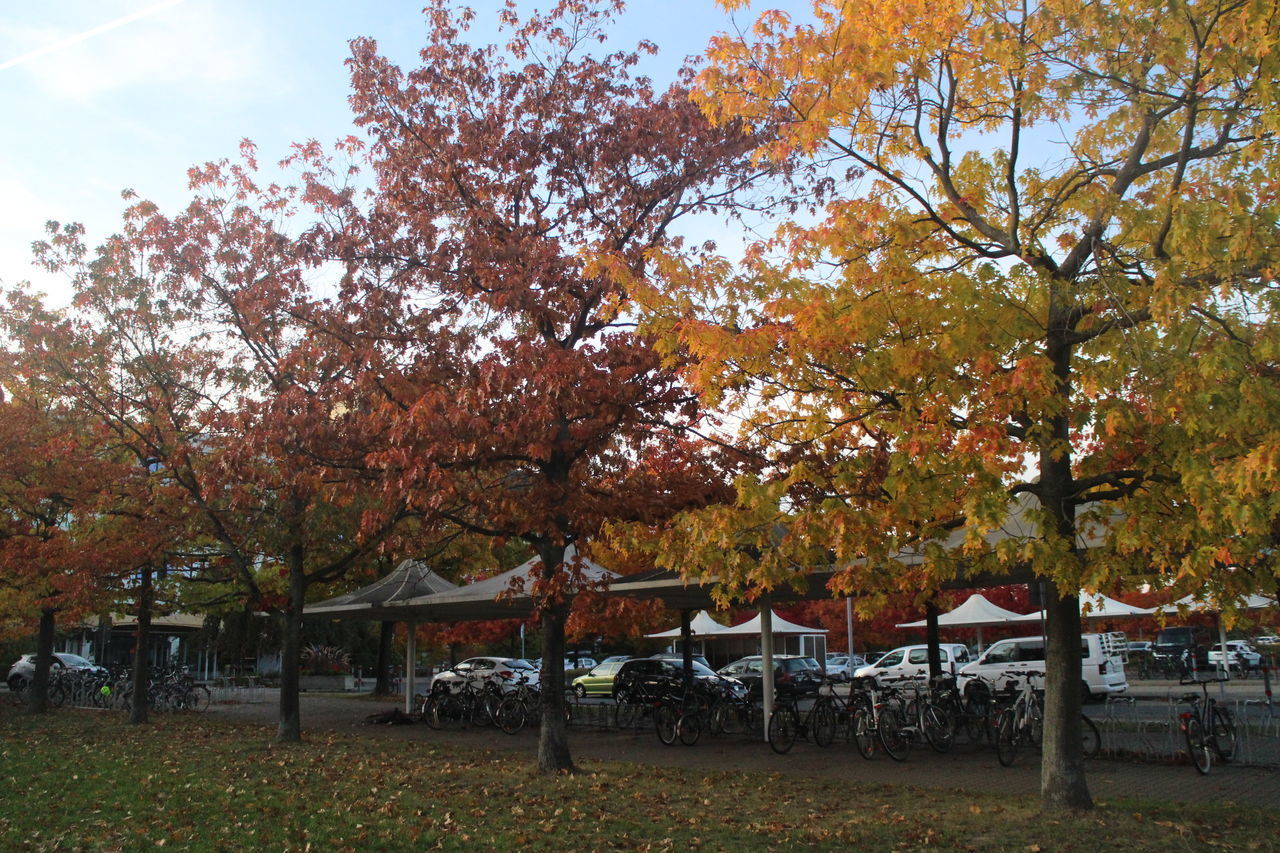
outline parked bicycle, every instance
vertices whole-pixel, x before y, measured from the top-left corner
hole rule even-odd
[[[1183,678],[1179,682],[1184,685],[1195,684],[1201,688],[1201,694],[1187,693],[1181,698],[1191,707],[1179,715],[1180,726],[1185,736],[1189,756],[1193,765],[1202,776],[1210,772],[1215,753],[1221,763],[1227,763],[1234,757],[1237,743],[1237,731],[1230,709],[1219,705],[1214,697],[1208,695],[1208,684],[1227,680],[1219,678],[1209,679]]]
[[[1002,709],[997,725],[995,742],[997,757],[1001,764],[1007,767],[1013,764],[1019,748],[1024,745],[1038,748],[1042,745],[1044,726],[1043,703],[1043,690],[1035,684],[1046,673],[1028,670],[1008,679],[1013,691],[1014,698],[1012,703]],[[1101,734],[1095,723],[1085,715],[1081,713],[1079,727],[1083,757],[1090,760],[1101,752]]]
[[[799,710],[799,698],[794,694],[779,694],[769,722],[768,737],[771,749],[783,755],[790,750],[798,738],[812,739],[815,744],[821,747],[829,746],[833,741],[836,729],[836,708],[831,693],[829,680],[824,680],[825,693],[820,692],[807,712],[802,715]]]
[[[541,695],[538,686],[529,684],[529,675],[523,673],[517,677],[515,688],[503,697],[496,710],[495,721],[499,728],[507,734],[515,735],[526,725],[540,719]]]
[[[852,737],[859,752],[864,758],[869,759],[875,755],[877,741],[888,756],[898,761],[904,761],[908,757],[910,743],[905,716],[905,705],[901,693],[895,688],[878,684],[874,678],[855,679],[858,702],[852,718]]]

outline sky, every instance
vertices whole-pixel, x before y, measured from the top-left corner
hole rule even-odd
[[[31,266],[30,243],[43,237],[45,221],[84,222],[93,242],[117,229],[126,188],[171,210],[186,203],[186,169],[208,161],[236,156],[241,139],[254,140],[263,163],[283,158],[292,142],[315,138],[326,144],[353,132],[346,100],[349,88],[345,65],[349,38],[373,36],[383,53],[402,65],[413,63],[425,32],[420,0],[66,0],[38,3],[11,2],[0,5],[0,113],[5,119],[0,148],[0,287],[28,280],[57,304],[67,300],[66,285]],[[644,70],[659,81],[669,78],[684,56],[701,53],[711,35],[736,25],[712,0],[632,0],[614,31],[619,47],[647,38],[662,51]],[[496,40],[495,15],[500,0],[470,0],[478,15],[468,41],[485,44]],[[802,11],[807,1],[758,2],[735,20],[745,27],[763,7],[782,7]],[[545,8],[549,1],[519,0],[521,9]]]

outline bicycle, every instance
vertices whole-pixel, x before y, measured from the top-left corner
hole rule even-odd
[[[1001,711],[997,725],[995,741],[998,761],[1005,767],[1013,765],[1019,747],[1024,743],[1036,748],[1040,748],[1043,737],[1043,692],[1034,685],[1033,679],[1045,677],[1043,672],[1025,671],[1010,679],[1015,689],[1015,700]],[[1095,723],[1086,715],[1081,714],[1079,720],[1082,755],[1086,760],[1097,757],[1101,750],[1101,734]],[[1022,684],[1017,685],[1020,676]]]
[[[770,718],[768,730],[768,738],[771,748],[779,754],[784,754],[790,750],[798,737],[812,738],[814,743],[821,747],[829,746],[833,740],[836,728],[836,712],[834,702],[829,694],[819,694],[803,718],[799,713],[798,696],[794,694],[778,695],[777,704]],[[830,682],[825,680],[823,685],[829,688]]]
[[[656,733],[664,744],[673,745],[677,739],[684,745],[692,746],[697,743],[703,730],[709,729],[712,716],[712,699],[707,690],[696,682],[686,691],[682,685],[670,684],[656,702],[653,709],[653,716]]]
[[[915,697],[907,702],[905,716],[915,734],[922,735],[931,748],[940,753],[948,752],[954,743],[956,722],[950,711],[950,696],[955,693],[955,679],[946,675],[935,678],[929,685],[923,685],[918,682],[913,683]]]
[[[713,735],[732,735],[745,734],[759,729],[761,712],[750,693],[743,696],[728,693],[713,705],[710,723],[710,730]]]
[[[538,718],[541,694],[537,686],[528,685],[529,677],[523,674],[518,677],[516,687],[504,696],[498,705],[494,721],[504,733],[515,735],[530,721]]]
[[[1189,693],[1182,696],[1182,701],[1189,703],[1191,708],[1179,715],[1180,727],[1184,734],[1192,764],[1201,775],[1207,775],[1212,768],[1213,754],[1217,755],[1220,762],[1228,764],[1234,756],[1237,743],[1237,732],[1230,709],[1219,706],[1216,699],[1208,695],[1208,684],[1227,680],[1222,678],[1207,679],[1183,678],[1179,683],[1183,685],[1195,684],[1201,686],[1202,694]]]
[[[1037,746],[1041,743],[1043,731],[1043,717],[1038,694],[1032,679],[1044,676],[1042,672],[1025,671],[1008,677],[1006,684],[1012,686],[1015,692],[1013,702],[1001,711],[996,727],[995,743],[998,761],[1004,766],[1012,766],[1021,743]]]
[[[858,705],[853,713],[852,726],[852,736],[859,753],[864,759],[871,759],[875,752],[875,745],[878,740],[886,754],[896,761],[903,761],[907,758],[910,741],[907,734],[904,707],[900,693],[893,688],[878,685],[874,678],[858,679]]]

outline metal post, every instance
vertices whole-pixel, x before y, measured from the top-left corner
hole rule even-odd
[[[405,713],[413,713],[413,699],[415,692],[416,646],[416,622],[407,622],[407,629],[405,673],[404,685],[405,707]]]
[[[853,618],[852,601],[851,597],[846,597],[846,615],[847,645],[847,654],[851,657],[854,653],[853,630]]]
[[[1220,646],[1219,664],[1220,670],[1218,677],[1221,679],[1230,679],[1230,662],[1228,656],[1227,642],[1225,628],[1222,619],[1220,611],[1217,615],[1217,623]],[[1221,681],[1219,685],[1220,699],[1225,701],[1226,697],[1226,692],[1225,681]]]
[[[682,647],[682,683],[686,696],[690,695],[693,681],[692,658],[691,617],[691,611],[687,609],[680,610],[681,623],[680,627]]]
[[[762,690],[764,732],[764,738],[767,742],[769,738],[769,722],[773,713],[774,699],[774,690],[773,639],[771,602],[767,599],[761,601],[760,608],[761,620]]]

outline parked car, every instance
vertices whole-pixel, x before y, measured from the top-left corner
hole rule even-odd
[[[1280,645],[1280,636],[1272,635],[1265,635],[1255,638],[1254,644],[1258,645]]]
[[[628,658],[624,657],[619,658],[609,658],[592,668],[588,673],[576,677],[571,681],[572,688],[577,696],[581,697],[592,696],[612,696],[614,679]]]
[[[879,680],[922,679],[929,677],[928,645],[917,644],[898,648],[887,653],[871,664],[855,668],[853,678],[875,678]],[[954,673],[971,661],[968,648],[964,644],[952,643],[939,643],[939,650],[941,667],[944,672]]]
[[[638,658],[625,661],[614,676],[613,693],[615,700],[622,701],[639,693],[652,695],[679,689],[683,676],[683,661],[656,656],[649,658]],[[701,685],[730,691],[739,696],[745,696],[748,688],[739,680],[716,673],[695,659],[692,663],[693,676]]]
[[[822,671],[815,658],[793,655],[773,655],[775,692],[792,695],[807,695],[816,693],[822,682]],[[735,678],[745,684],[752,693],[760,694],[763,681],[763,660],[761,656],[748,656],[732,663],[717,671],[722,675]]]
[[[1229,640],[1226,644],[1227,651],[1226,666],[1246,672],[1260,668],[1262,655],[1246,641],[1240,640]],[[1208,651],[1208,662],[1211,667],[1216,667],[1222,662],[1223,656],[1222,644],[1217,644]]]
[[[826,658],[826,675],[834,681],[849,681],[854,671],[859,668],[868,665],[867,659],[860,655],[837,655]]]
[[[576,658],[566,657],[564,661],[564,668],[566,672],[576,670],[589,670],[597,666],[597,662],[593,658],[585,656],[580,656]]]
[[[22,654],[11,666],[6,677],[6,681],[11,691],[20,692],[34,678],[36,654]],[[51,664],[51,671],[62,668],[70,670],[89,670],[97,672],[106,672],[104,668],[81,656],[69,653],[55,652]]]
[[[433,687],[437,682],[448,684],[451,688],[459,686],[464,681],[469,680],[477,682],[482,686],[493,684],[504,693],[513,689],[523,677],[528,684],[535,685],[539,683],[540,671],[530,663],[522,659],[487,657],[476,657],[467,659],[436,675],[432,683]]]
[[[1085,698],[1106,696],[1123,692],[1129,688],[1124,667],[1124,658],[1127,644],[1122,633],[1105,634],[1085,634],[1081,636],[1081,689]],[[958,677],[959,685],[963,690],[975,675],[995,682],[1003,676],[1025,671],[1043,672],[1045,668],[1045,640],[1041,635],[1002,640],[993,644],[975,661],[961,668]]]
[[[615,655],[604,658],[604,660],[600,661],[601,664],[606,663],[620,663],[630,659],[634,656],[630,655]]]
[[[1127,651],[1130,653],[1151,653],[1154,645],[1152,641],[1129,641],[1127,644]]]
[[[1207,630],[1197,626],[1176,626],[1163,629],[1158,633],[1152,649],[1153,656],[1158,660],[1185,661],[1189,664],[1193,659],[1196,669],[1208,669],[1208,648],[1211,643]]]

